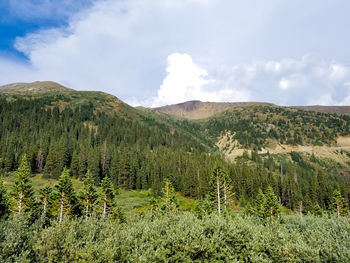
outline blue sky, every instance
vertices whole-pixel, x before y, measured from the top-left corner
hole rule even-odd
[[[264,0],[102,0],[2,0],[0,4],[0,84],[41,80],[52,80],[77,90],[101,90],[115,95],[133,105],[157,106],[195,99],[206,101],[265,101],[283,105],[308,105],[312,104],[335,105],[350,105],[350,53],[348,49],[350,41],[350,0]]]

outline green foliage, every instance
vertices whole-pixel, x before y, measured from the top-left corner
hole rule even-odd
[[[302,220],[297,216],[289,216],[284,218],[283,223],[274,222],[270,224],[266,224],[252,217],[244,218],[237,216],[233,220],[216,215],[206,216],[201,219],[190,213],[177,213],[156,217],[153,221],[148,217],[121,224],[113,220],[102,220],[92,216],[89,220],[79,219],[67,220],[60,224],[42,228],[37,224],[29,225],[27,220],[15,218],[0,222],[0,261],[5,263],[10,262],[350,262],[350,241],[348,236],[350,231],[350,222],[348,218],[329,218],[325,217],[319,218],[305,216]]]
[[[202,199],[197,200],[196,205],[194,209],[194,211],[199,218],[201,219],[206,215],[207,215],[211,214],[213,210],[213,206],[209,196],[208,195],[204,198],[200,198]]]

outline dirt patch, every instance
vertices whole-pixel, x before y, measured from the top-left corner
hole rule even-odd
[[[341,136],[337,138],[337,146],[342,147],[342,146],[345,147],[350,146],[350,136]]]
[[[339,137],[337,140],[337,146],[322,146],[300,145],[294,146],[290,145],[280,144],[274,140],[268,139],[267,142],[268,147],[265,148],[258,152],[259,154],[263,154],[268,152],[272,154],[286,154],[292,152],[292,151],[297,152],[306,153],[310,155],[314,154],[317,158],[328,159],[335,161],[343,165],[348,166],[349,164],[349,157],[347,152],[350,152],[350,136],[346,137]],[[237,156],[242,156],[244,152],[248,152],[249,156],[251,154],[251,150],[243,149],[241,145],[240,146],[238,142],[234,141],[232,136],[229,132],[220,137],[216,145],[217,145],[222,153],[226,156],[228,160],[234,161]]]

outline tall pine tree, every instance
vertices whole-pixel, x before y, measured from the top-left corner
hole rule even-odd
[[[71,178],[69,174],[69,172],[65,167],[59,179],[58,185],[54,186],[56,187],[56,192],[54,210],[53,210],[55,215],[57,215],[58,221],[61,223],[65,217],[74,215],[75,211],[76,213],[76,208],[77,204],[75,194],[73,187]]]
[[[85,218],[88,219],[91,215],[93,211],[93,206],[96,200],[97,196],[96,190],[94,184],[95,179],[89,169],[86,175],[83,182],[84,186],[80,194],[81,199],[84,207]]]
[[[116,193],[109,178],[106,175],[102,181],[100,191],[97,202],[97,206],[98,212],[103,216],[101,217],[105,217],[113,213],[114,207],[114,200]]]
[[[30,171],[28,164],[26,155],[24,155],[19,166],[18,170],[16,172],[16,177],[13,188],[12,193],[14,204],[13,210],[19,214],[21,214],[24,212],[29,211],[32,207],[34,203],[34,194],[30,177],[31,172]]]

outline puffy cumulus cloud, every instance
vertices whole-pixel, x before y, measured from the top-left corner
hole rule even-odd
[[[214,90],[210,90],[211,87],[216,86],[216,81],[210,78],[207,71],[194,63],[190,55],[186,54],[174,53],[168,56],[168,65],[166,69],[167,75],[164,79],[157,93],[157,97],[153,98],[152,105],[154,107],[168,104],[172,104],[189,100],[216,101],[227,101],[232,100],[239,101],[243,99],[247,100],[248,98],[245,94],[233,89],[221,88],[215,87]]]
[[[250,99],[257,101],[263,101],[272,102],[281,105],[303,105],[318,104],[323,105],[348,104],[350,96],[349,82],[350,78],[350,67],[333,61],[321,59],[310,56],[305,56],[299,60],[293,59],[284,59],[280,61],[262,61],[246,64],[239,64],[216,74],[215,79],[226,80],[226,87],[238,88],[249,91]]]

